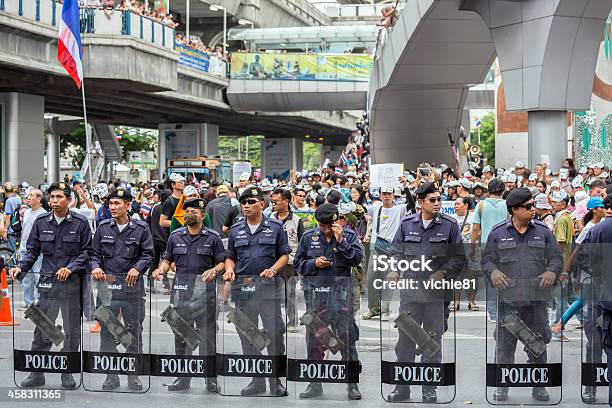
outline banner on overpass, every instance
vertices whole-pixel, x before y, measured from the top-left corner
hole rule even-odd
[[[356,54],[304,54],[238,53],[232,54],[231,77],[237,79],[299,80],[342,81],[349,81],[368,82],[373,64],[373,57],[369,55]]]

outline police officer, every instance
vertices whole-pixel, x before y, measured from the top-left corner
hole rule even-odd
[[[216,303],[215,280],[218,274],[223,272],[225,259],[223,243],[219,233],[203,226],[205,214],[205,200],[198,198],[191,198],[184,203],[183,207],[185,211],[185,227],[178,228],[170,235],[162,261],[158,269],[153,272],[153,278],[159,280],[161,276],[169,271],[172,263],[176,263],[176,273],[173,283],[171,294],[171,301],[179,315],[195,328],[198,333],[206,340],[206,344],[200,344],[198,348],[200,356],[211,356],[216,354]],[[172,384],[168,385],[168,391],[175,391],[190,389],[191,377],[179,377]],[[175,351],[177,355],[191,355],[193,351],[189,349],[184,339],[175,333]],[[217,386],[215,378],[207,377],[207,391],[216,392]],[[205,285],[204,294],[198,294],[197,289],[200,283],[196,279],[200,276]]]
[[[591,271],[591,288],[582,287],[581,291],[589,291],[593,299],[589,298],[588,313],[585,323],[585,332],[588,338],[587,349],[587,363],[597,363],[601,362],[602,347],[607,357],[607,372],[612,374],[612,276],[606,270],[612,263],[612,220],[607,218],[595,225],[589,232],[582,246],[583,248],[581,252],[585,252],[585,263],[586,269]],[[589,403],[595,403],[597,387],[586,387],[583,396],[583,401]],[[612,406],[612,381],[609,381],[609,406]],[[609,194],[604,202],[609,201]]]
[[[131,194],[123,188],[112,190],[108,197],[108,207],[112,218],[104,220],[100,223],[93,237],[91,259],[92,277],[99,282],[106,282],[111,296],[108,307],[115,316],[121,315],[126,328],[133,335],[135,342],[126,349],[126,353],[142,354],[142,325],[145,315],[145,296],[143,275],[150,265],[154,255],[152,236],[147,224],[143,221],[130,219],[128,215],[129,205],[132,200]],[[100,336],[100,352],[116,353],[117,349],[113,335],[102,322]],[[115,374],[108,374],[102,386],[102,390],[113,390],[120,386],[119,376]],[[128,376],[128,388],[139,392],[143,388],[138,376]]]
[[[285,354],[284,336],[285,326],[282,317],[280,300],[282,296],[277,281],[278,271],[287,265],[291,251],[286,233],[280,221],[268,218],[263,216],[264,194],[260,187],[247,186],[240,196],[239,200],[244,218],[232,226],[229,234],[226,255],[224,281],[234,281],[236,277],[256,276],[255,292],[250,296],[240,296],[233,290],[232,295],[238,308],[253,322],[257,322],[261,318],[265,332],[272,337],[267,349],[269,356]],[[265,380],[261,378],[253,378],[250,384],[241,391],[241,395],[246,396],[264,393],[266,389]],[[270,378],[270,393],[277,396],[286,395],[286,390],[279,378]],[[244,355],[254,355],[260,353],[243,334],[239,333]]]
[[[482,258],[482,269],[498,292],[498,324],[495,330],[496,348],[496,364],[513,364],[518,339],[500,323],[508,312],[516,312],[519,319],[548,345],[552,334],[548,322],[548,312],[547,299],[543,295],[541,300],[529,293],[541,293],[541,289],[547,290],[554,285],[562,270],[563,260],[559,249],[551,230],[543,222],[534,219],[535,215],[534,200],[528,188],[517,188],[508,193],[506,203],[510,218],[495,225],[491,231]],[[550,397],[545,387],[532,387],[532,398],[538,401],[548,401]],[[495,401],[504,401],[508,399],[508,387],[498,387],[492,396]],[[537,358],[526,348],[529,363],[547,363],[546,351]],[[503,289],[511,289],[511,293],[517,293],[511,303],[504,301]],[[528,278],[533,278],[534,288],[528,282]]]
[[[71,195],[71,187],[66,183],[60,182],[51,184],[49,189],[51,212],[39,216],[34,222],[27,244],[27,251],[17,266],[11,269],[11,278],[22,280],[42,253],[43,259],[38,286],[39,296],[39,308],[53,323],[61,310],[65,336],[62,352],[78,352],[80,344],[80,279],[89,263],[89,253],[92,234],[87,219],[79,214],[70,212],[68,207]],[[49,351],[53,343],[43,335],[39,328],[35,328],[32,351]],[[45,374],[33,372],[21,383],[21,387],[33,387],[45,385]],[[63,388],[75,389],[77,385],[71,374],[62,373],[61,382]]]
[[[306,279],[304,283],[304,293],[307,311],[317,311],[324,324],[329,324],[344,345],[340,352],[344,361],[359,361],[355,343],[359,337],[359,331],[354,318],[355,314],[353,298],[354,294],[351,282],[351,268],[359,265],[363,255],[356,233],[348,229],[343,229],[338,222],[338,209],[334,204],[324,203],[315,210],[315,218],[319,226],[305,233],[300,242],[294,260],[297,271],[300,275],[319,277],[314,279]],[[308,330],[306,336],[308,359],[315,361],[324,359],[325,350],[320,340]],[[303,399],[316,397],[323,394],[322,383],[314,382],[309,384],[306,390],[298,396]],[[348,383],[348,399],[357,401],[362,397],[356,383]],[[332,286],[331,292],[315,293],[314,286]],[[335,280],[336,276],[347,278]]]
[[[435,282],[454,279],[465,265],[466,259],[458,224],[455,219],[440,212],[442,199],[437,184],[430,182],[421,185],[416,191],[416,196],[421,209],[420,213],[412,214],[403,220],[395,235],[391,250],[398,256],[409,261],[422,258],[430,260],[429,267],[418,271],[404,271],[403,279],[411,279],[418,283],[418,293],[411,290],[401,290],[399,313],[408,313],[426,332],[431,334],[435,342],[440,344],[442,336],[447,329],[450,299],[444,292],[426,289],[424,282],[428,280]],[[416,345],[405,332],[398,328],[398,340],[395,350],[398,362],[415,362]],[[410,385],[397,385],[387,398],[391,402],[398,402],[410,399]],[[436,386],[428,386],[422,385],[422,401],[432,403],[437,401]],[[421,356],[420,362],[441,363],[442,357],[440,349],[437,353]],[[398,271],[390,271],[386,279],[397,280],[400,276]]]

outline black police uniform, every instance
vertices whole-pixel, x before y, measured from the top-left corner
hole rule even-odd
[[[125,327],[134,337],[136,341],[126,349],[126,353],[141,354],[143,350],[142,325],[145,315],[145,296],[143,275],[150,266],[154,253],[152,236],[147,224],[143,221],[135,220],[129,220],[127,225],[120,231],[116,219],[108,219],[101,222],[93,237],[91,257],[91,269],[101,268],[106,276],[106,280],[111,297],[109,308],[115,316],[122,316]],[[112,334],[102,323],[100,334],[100,352],[117,353],[116,343]],[[113,389],[119,387],[119,376],[110,374],[103,385],[103,389]],[[128,286],[126,281],[128,272],[134,267],[141,275],[133,286]],[[116,189],[109,195],[109,199],[118,198],[131,200],[131,196],[122,189]],[[128,378],[128,386],[132,389],[139,390],[143,387],[136,378]]]
[[[246,218],[236,223],[231,227],[228,239],[228,247],[225,255],[236,262],[235,271],[237,278],[248,276],[256,276],[251,287],[246,290],[241,290],[236,284],[232,288],[231,296],[237,306],[255,325],[260,317],[263,325],[263,330],[267,333],[271,340],[266,350],[269,356],[285,355],[284,334],[286,330],[281,311],[281,297],[284,297],[284,291],[279,282],[279,277],[266,279],[259,276],[264,270],[270,268],[282,256],[291,253],[287,235],[281,222],[264,216],[261,223],[254,232],[250,231]],[[250,385],[242,391],[243,396],[265,391],[265,380],[260,377],[253,379]],[[247,337],[239,333],[244,355],[253,355],[260,354],[258,350]],[[240,200],[251,197],[263,200],[263,192],[257,187],[247,187],[241,196]],[[270,379],[271,391],[278,391],[278,394],[285,394],[284,389],[277,380]]]
[[[31,269],[41,253],[43,258],[39,281],[37,286],[39,294],[39,309],[54,323],[61,309],[65,337],[62,352],[78,352],[80,345],[80,296],[81,278],[88,265],[92,233],[87,219],[81,215],[69,211],[64,220],[58,224],[52,212],[40,215],[34,222],[27,244],[27,250],[18,266],[22,272],[17,276],[21,281]],[[53,343],[36,327],[32,344],[32,351],[49,351]],[[25,387],[44,385],[44,375],[40,373],[32,373],[21,385]],[[62,182],[52,184],[49,189],[49,193],[56,190],[61,190],[70,198],[70,187]],[[76,383],[70,374],[62,374],[62,386],[66,388],[76,388]],[[55,273],[64,266],[72,272],[65,281],[60,283]]]
[[[591,229],[582,245],[582,252],[586,253],[586,266],[592,273],[591,294],[597,297],[589,299],[588,314],[585,324],[585,332],[588,338],[587,349],[587,362],[598,363],[602,361],[602,348],[607,357],[607,372],[612,374],[612,277],[606,270],[612,263],[612,219],[608,218],[600,222]],[[584,402],[594,402],[597,388],[593,387],[582,394]],[[609,381],[609,405],[612,406],[612,381]],[[596,322],[601,315],[600,323]],[[586,392],[590,391],[591,396]]]
[[[450,298],[447,291],[438,291],[427,289],[424,284],[435,273],[439,271],[443,272],[445,281],[456,278],[467,262],[458,223],[454,218],[441,213],[436,215],[425,228],[421,213],[415,213],[403,220],[395,235],[391,248],[396,257],[409,261],[425,259],[430,260],[429,267],[419,271],[406,270],[400,274],[402,279],[418,282],[418,289],[400,291],[400,299],[399,314],[408,313],[426,332],[431,334],[434,341],[439,344],[448,327],[448,322]],[[395,350],[398,362],[415,362],[416,345],[404,331],[398,328],[398,340]],[[390,402],[401,401],[410,398],[410,387],[405,385],[398,385],[389,396]],[[437,398],[435,386],[422,386],[423,402],[435,402]],[[439,191],[434,183],[425,183],[417,189],[416,194],[422,196]],[[441,350],[432,355],[421,354],[420,362],[440,363],[442,359]]]
[[[191,235],[186,227],[181,227],[172,232],[169,238],[163,258],[169,263],[176,262],[176,272],[172,285],[170,302],[174,305],[178,314],[194,327],[197,332],[206,340],[206,344],[200,344],[198,351],[199,356],[210,356],[216,354],[216,302],[215,281],[204,284],[201,279],[202,273],[225,260],[225,251],[221,237],[217,232],[209,228],[203,227],[198,235]],[[191,355],[193,351],[189,349],[183,338],[175,334],[175,351],[177,355]],[[168,387],[171,392],[188,388],[192,377],[181,377]],[[197,205],[204,200],[194,199],[187,202],[184,208]],[[217,388],[215,381],[211,379],[207,381],[209,391],[213,391]]]
[[[334,235],[328,243],[320,228],[317,227],[306,232],[300,241],[294,260],[295,269],[299,275],[317,277],[303,280],[303,288],[307,311],[313,311],[325,324],[330,325],[332,330],[345,345],[340,351],[343,361],[358,361],[356,343],[359,338],[359,330],[355,321],[354,296],[351,268],[361,264],[363,253],[356,234],[351,230],[343,229],[343,239],[338,243]],[[324,360],[326,350],[321,342],[309,329],[306,333],[307,358],[314,361]],[[337,220],[338,211],[335,205],[324,204],[315,211],[315,219],[324,224],[331,224]],[[300,394],[300,398],[310,398],[322,394],[322,383],[311,383],[305,392]],[[316,268],[315,261],[322,256],[330,260],[333,266],[323,269]],[[361,397],[356,384],[349,384],[349,399],[360,399]],[[339,277],[346,279],[335,279]]]
[[[504,273],[511,282],[506,290],[497,290],[498,302],[498,322],[494,335],[496,342],[496,364],[514,364],[517,339],[512,333],[499,323],[507,313],[516,312],[519,318],[548,345],[552,335],[548,319],[548,301],[536,277],[547,271],[554,272],[558,279],[563,265],[563,259],[554,236],[545,223],[535,219],[530,222],[526,232],[522,235],[514,228],[512,217],[495,225],[490,232],[481,260],[483,273],[490,279],[493,271],[498,270]],[[530,200],[532,196],[528,189],[515,189],[508,195],[506,203],[509,209]],[[537,358],[527,350],[528,363],[547,363],[546,351]],[[548,400],[548,393],[542,388],[535,386],[532,395],[537,400]],[[507,389],[499,386],[494,395],[494,400],[501,401],[507,399]]]

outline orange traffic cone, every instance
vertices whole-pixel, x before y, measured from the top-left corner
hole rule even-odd
[[[8,288],[8,284],[6,272],[6,268],[2,268],[1,281],[1,298],[2,296],[0,307],[0,326],[10,326],[19,325],[19,322],[13,321]]]

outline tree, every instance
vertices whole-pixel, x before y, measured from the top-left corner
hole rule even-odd
[[[481,118],[480,141],[481,152],[484,158],[487,158],[488,164],[494,167],[495,165],[495,139],[496,135],[495,128],[495,112],[490,112]],[[470,133],[471,135],[472,144],[478,144],[478,128],[473,128]]]
[[[318,168],[321,164],[321,151],[322,145],[318,143],[308,142],[303,142],[303,168],[310,171],[313,171]],[[300,168],[296,170],[301,170]]]
[[[127,127],[117,127],[116,132],[121,135],[119,143],[122,148],[122,157],[124,161],[128,161],[129,151],[157,151],[158,140],[157,130]],[[84,124],[82,124],[70,132],[60,136],[60,144],[61,156],[69,160],[74,168],[80,168],[85,158],[86,145]]]
[[[265,136],[254,135],[256,136],[248,136],[248,156],[247,153],[247,136],[219,136],[219,155],[222,157],[226,157],[235,160],[250,160],[253,168],[261,167],[261,144]]]

